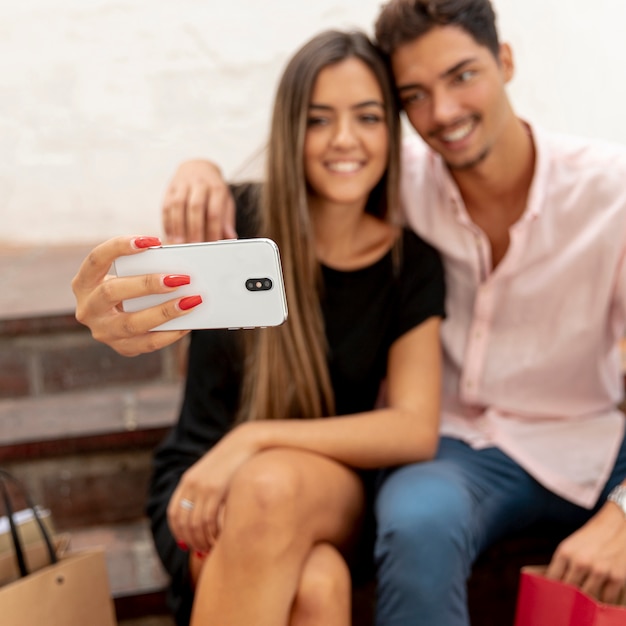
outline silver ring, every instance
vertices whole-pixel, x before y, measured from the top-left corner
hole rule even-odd
[[[183,498],[180,502],[180,506],[184,509],[190,511],[194,509],[195,505],[193,502],[187,499]]]

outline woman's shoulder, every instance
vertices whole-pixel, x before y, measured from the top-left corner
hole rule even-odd
[[[445,290],[444,268],[440,254],[434,247],[410,229],[403,228],[402,235],[400,279],[400,283],[411,290],[416,289],[420,292],[424,287],[441,295],[442,301]]]
[[[403,227],[401,232],[403,253],[406,255],[423,256],[439,259],[439,253],[436,248],[422,238],[409,227]]]

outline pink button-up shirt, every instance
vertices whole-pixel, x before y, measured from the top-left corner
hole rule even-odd
[[[403,151],[402,202],[409,225],[442,252],[447,282],[447,317],[442,328],[444,355],[444,387],[442,434],[459,438],[476,448],[498,446],[550,490],[581,506],[592,508],[611,471],[624,433],[625,417],[616,407],[624,394],[619,345],[624,332],[626,316],[626,280],[624,256],[626,248],[626,148],[551,134],[532,128],[538,160],[526,210],[511,228],[508,252],[494,270],[487,236],[471,221],[456,186],[439,156],[428,150],[417,136],[406,139]]]

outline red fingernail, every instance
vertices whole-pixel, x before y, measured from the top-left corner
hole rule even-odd
[[[176,541],[177,545],[181,550],[186,551],[189,549],[186,543],[182,541]]]
[[[188,310],[197,306],[202,303],[202,297],[198,295],[190,296],[183,298],[179,301],[178,305],[181,310]]]
[[[181,275],[176,274],[172,275],[167,275],[163,278],[163,282],[165,286],[170,287],[176,287],[184,285],[190,284],[190,276],[186,275]]]
[[[196,557],[200,559],[204,559],[207,555],[209,553],[197,551],[196,550],[195,555]]]
[[[142,249],[161,245],[160,239],[156,237],[137,237],[132,242],[135,248]]]

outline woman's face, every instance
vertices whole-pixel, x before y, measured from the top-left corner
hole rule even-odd
[[[321,69],[316,80],[309,105],[307,128],[304,147],[304,167],[310,195],[319,200],[341,205],[357,205],[364,208],[369,194],[383,176],[388,162],[389,138],[382,90],[375,76],[365,63],[356,58],[349,58]]]

